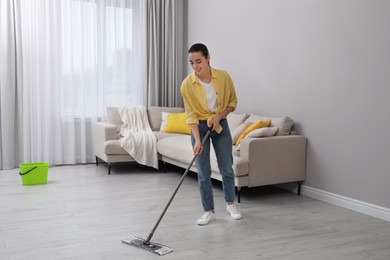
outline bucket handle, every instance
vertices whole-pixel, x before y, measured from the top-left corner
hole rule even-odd
[[[37,166],[36,166],[32,168],[31,169],[24,173],[19,172],[20,175],[22,176],[27,174],[37,168]]]

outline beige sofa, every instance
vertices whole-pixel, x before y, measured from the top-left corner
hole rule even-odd
[[[259,132],[254,135],[250,134],[242,140],[238,147],[232,147],[234,160],[233,168],[235,173],[235,182],[238,192],[238,202],[240,202],[241,188],[295,182],[297,182],[299,195],[301,183],[305,180],[306,170],[306,138],[291,131],[294,121],[287,117],[276,118],[254,115],[231,113],[227,118],[233,139],[237,139],[237,135],[250,122],[254,123],[260,119],[271,119],[271,126],[265,130],[269,132]],[[169,163],[186,169],[193,158],[190,135],[166,133],[160,131],[162,121],[162,112],[169,113],[178,113],[183,112],[184,108],[147,107],[149,123],[157,138],[157,149],[160,161],[164,164]],[[120,145],[121,139],[119,133],[122,122],[117,107],[108,107],[106,121],[93,124],[93,142],[97,166],[100,159],[108,164],[108,174],[110,174],[111,163],[135,161]],[[213,150],[211,154],[212,178],[222,180],[218,168]],[[190,170],[197,172],[194,164]],[[271,134],[268,130],[275,130]]]

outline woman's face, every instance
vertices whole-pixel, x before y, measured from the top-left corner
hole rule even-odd
[[[193,70],[194,70],[197,75],[201,75],[208,72],[209,70],[209,64],[210,56],[207,57],[203,56],[202,52],[192,52],[188,54],[189,59],[189,63],[191,64]]]

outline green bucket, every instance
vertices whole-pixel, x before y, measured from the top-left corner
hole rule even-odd
[[[26,185],[47,184],[48,172],[48,168],[49,164],[45,162],[39,162],[37,163],[23,164],[19,164],[20,170],[19,174],[21,175],[22,179],[22,185]]]

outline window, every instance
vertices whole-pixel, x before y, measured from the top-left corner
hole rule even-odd
[[[98,116],[103,114],[106,106],[120,106],[137,105],[133,103],[142,103],[142,97],[138,94],[143,92],[136,89],[142,87],[133,84],[133,66],[135,62],[133,58],[133,10],[129,1],[98,1],[75,0],[71,1],[62,1],[61,20],[62,39],[61,43],[62,57],[61,107],[63,116]]]

